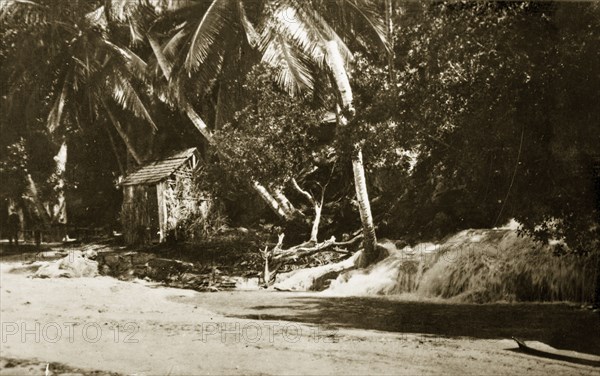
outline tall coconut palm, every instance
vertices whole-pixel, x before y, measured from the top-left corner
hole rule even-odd
[[[250,69],[254,59],[243,60],[239,57],[257,55],[253,48],[254,40],[241,43],[238,39],[240,33],[245,33],[244,25],[248,28],[247,32],[252,34],[251,25],[247,18],[246,11],[242,2],[212,3],[194,1],[170,3],[157,1],[154,5],[154,10],[167,11],[159,20],[158,26],[141,23],[134,19],[135,29],[142,30],[154,53],[158,71],[167,83],[166,90],[161,93],[161,99],[180,109],[188,118],[209,145],[220,151],[213,138],[211,129],[195,109],[193,101],[188,94],[190,90],[190,80],[185,80],[186,70],[189,74],[196,73],[192,88],[203,88],[206,94],[210,81],[214,82],[218,78],[216,113],[215,125],[225,123],[224,117],[234,112],[225,89],[237,78],[244,76]],[[183,39],[190,39],[194,49],[199,48],[211,37],[210,28],[218,28],[231,23],[229,32],[222,32],[222,40],[218,43],[209,43],[212,48],[205,53],[210,55],[207,60],[216,64],[205,64],[201,70],[196,71],[193,58],[187,59],[181,51]],[[250,185],[273,211],[282,218],[288,220],[292,218],[295,209],[280,191],[271,194],[269,190],[256,181],[252,181]],[[175,22],[175,30],[170,38],[166,39],[160,37],[161,22],[170,25]],[[197,15],[203,15],[195,31],[185,26],[194,23]],[[239,17],[240,22],[235,23],[224,16]],[[129,14],[124,14],[125,18],[131,17],[134,8],[129,8]],[[140,3],[140,7],[148,6]]]
[[[246,47],[258,48],[262,61],[280,69],[276,79],[291,95],[314,89],[314,72],[318,69],[329,71],[338,97],[341,125],[345,126],[351,119],[353,112],[353,98],[347,70],[352,55],[345,41],[351,41],[356,45],[364,44],[372,36],[386,48],[386,32],[383,20],[379,16],[375,2],[367,0],[342,0],[334,2],[289,0],[271,1],[214,0],[207,2],[190,2],[176,11],[186,17],[177,24],[174,35],[161,49],[161,55],[171,54],[175,58],[170,64],[177,74],[168,76],[182,98],[186,95],[185,80],[200,71],[201,84],[206,85],[236,63],[227,53],[234,42],[243,51]],[[353,156],[353,169],[360,215],[363,226],[365,255],[361,260],[361,265],[365,265],[374,260],[376,248],[376,237],[368,197],[361,148],[356,144]],[[204,134],[209,134],[208,126],[197,117],[198,129]],[[186,99],[186,106],[190,105]]]
[[[93,121],[103,112],[110,119],[137,163],[142,163],[142,159],[114,114],[115,108],[119,107],[145,119],[152,129],[157,129],[142,98],[139,88],[145,69],[145,63],[129,50],[110,41],[106,27],[101,21],[98,5],[92,2],[74,1],[59,2],[44,0],[8,0],[0,3],[0,19],[24,40],[29,40],[30,45],[35,46],[34,50],[22,49],[17,52],[11,61],[13,72],[12,80],[16,88],[10,92],[11,97],[23,96],[41,87],[46,91],[40,100],[33,104],[42,112],[47,111],[46,127],[53,140],[59,144],[59,152],[55,158],[57,167],[56,174],[58,178],[57,187],[59,191],[58,204],[53,205],[54,210],[46,210],[47,216],[41,216],[46,220],[65,223],[66,219],[63,190],[64,184],[62,177],[65,171],[67,152],[67,124],[81,127],[79,120],[82,116]],[[36,192],[35,187],[31,187],[30,192]]]

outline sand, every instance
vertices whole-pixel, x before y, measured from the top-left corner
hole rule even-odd
[[[173,289],[150,285],[144,282],[123,282],[108,277],[39,279],[30,277],[31,271],[10,272],[16,264],[2,263],[0,267],[0,297],[1,323],[0,374],[41,374],[49,363],[62,365],[49,367],[49,374],[66,374],[70,372],[102,374],[101,372],[136,375],[272,374],[392,374],[396,375],[433,374],[584,374],[597,375],[598,368],[532,356],[513,351],[518,346],[512,341],[428,336],[418,333],[393,333],[382,331],[335,327],[277,320],[257,320],[228,317],[214,312],[227,305],[228,294],[207,295],[187,290]],[[263,292],[270,302],[276,299],[273,292]],[[260,305],[261,293],[253,293],[252,298]]]

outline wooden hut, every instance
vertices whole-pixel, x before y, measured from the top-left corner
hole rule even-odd
[[[198,196],[193,186],[193,179],[192,175],[198,166],[199,155],[196,148],[191,148],[173,154],[166,158],[150,162],[144,165],[124,178],[121,183],[123,190],[123,202],[121,216],[125,241],[129,244],[148,244],[156,241],[163,242],[170,236],[177,236],[178,225],[183,216],[199,211],[204,199]]]

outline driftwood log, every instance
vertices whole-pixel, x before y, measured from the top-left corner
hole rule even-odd
[[[278,271],[288,262],[297,260],[298,258],[310,256],[324,251],[335,252],[350,255],[353,253],[346,248],[353,245],[362,239],[362,232],[346,242],[337,242],[334,236],[327,240],[320,243],[312,241],[305,242],[287,249],[283,249],[284,234],[280,234],[278,238],[278,243],[271,249],[267,247],[260,251],[265,264],[263,277],[267,288],[275,278]]]

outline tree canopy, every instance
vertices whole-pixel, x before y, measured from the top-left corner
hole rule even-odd
[[[265,185],[270,196],[289,199],[306,218],[310,210],[302,190],[317,198],[325,186],[322,227],[327,234],[348,233],[360,225],[350,163],[357,145],[363,151],[376,225],[381,235],[413,241],[440,238],[463,228],[500,226],[514,217],[540,239],[563,238],[571,249],[584,252],[596,249],[599,236],[600,155],[599,98],[600,5],[594,3],[532,2],[444,2],[422,3],[391,1],[391,35],[385,35],[384,2],[346,0],[337,2],[308,1],[89,1],[49,2],[51,1],[3,1],[0,10],[1,145],[0,168],[3,197],[15,197],[25,188],[28,174],[51,196],[54,153],[65,138],[71,145],[71,195],[78,189],[90,191],[80,199],[90,200],[98,180],[111,201],[115,199],[114,180],[136,165],[174,149],[203,144],[206,134],[220,146],[203,149],[207,167],[202,171],[217,195],[239,203],[255,181]],[[344,114],[326,48],[326,41],[334,41],[349,75],[356,113],[347,126],[337,126]],[[277,221],[258,205],[252,219]],[[96,164],[88,164],[90,149],[107,156]]]

